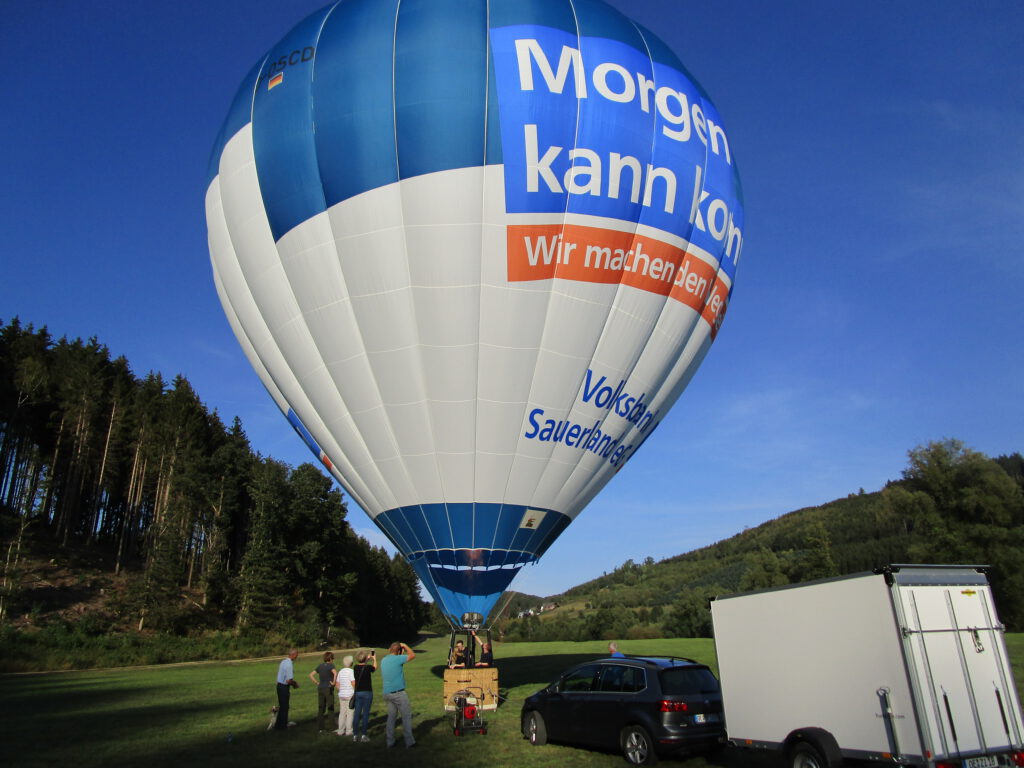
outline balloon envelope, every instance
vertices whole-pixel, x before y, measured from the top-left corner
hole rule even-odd
[[[674,403],[708,350],[726,312],[742,244],[743,214],[735,159],[718,112],[677,58],[657,37],[597,0],[342,0],[306,18],[257,62],[238,90],[212,154],[205,205],[214,278],[228,319],[255,370],[293,426],[353,498],[405,555],[446,616],[458,623],[464,612],[487,613],[521,567],[537,560],[586,504],[633,455]]]

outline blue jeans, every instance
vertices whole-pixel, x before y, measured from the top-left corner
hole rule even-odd
[[[406,692],[403,690],[395,693],[387,693],[383,694],[387,707],[386,738],[386,746],[392,746],[395,742],[395,723],[397,714],[401,716],[404,741],[407,747],[412,746],[415,742],[412,731],[412,716],[411,703]]]
[[[354,721],[353,726],[355,735],[362,736],[367,734],[371,707],[373,696],[372,691],[356,691],[355,696]]]

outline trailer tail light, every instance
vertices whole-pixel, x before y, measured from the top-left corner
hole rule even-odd
[[[1024,751],[1019,751],[1011,753],[1010,757],[1014,766],[1024,766]]]
[[[659,712],[684,712],[688,710],[688,705],[683,701],[661,700],[659,707]]]

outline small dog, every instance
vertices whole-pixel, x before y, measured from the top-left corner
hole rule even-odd
[[[273,729],[276,723],[277,714],[279,710],[279,706],[275,705],[270,708],[270,719],[267,727],[267,731]]]

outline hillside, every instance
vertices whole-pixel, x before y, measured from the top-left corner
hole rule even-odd
[[[993,460],[948,440],[911,452],[912,461],[902,478],[878,492],[855,494],[820,505],[791,512],[706,547],[661,561],[626,562],[607,575],[549,597],[512,593],[498,602],[502,615],[496,629],[504,639],[560,640],[635,639],[669,636],[708,636],[710,628],[706,600],[711,596],[866,570],[896,562],[958,562],[992,564],[992,580],[1002,620],[1013,630],[1024,629],[1024,461],[1019,454]],[[135,635],[130,600],[133,574],[115,574],[114,558],[86,545],[61,546],[46,534],[26,537],[20,566],[21,584],[7,626],[20,631],[63,626],[82,636]],[[159,652],[163,660],[188,656],[181,646]],[[193,646],[188,653],[206,655],[212,651]]]
[[[1019,453],[992,459],[966,448],[956,440],[947,440],[910,451],[910,462],[901,479],[874,493],[861,492],[820,505],[791,512],[706,547],[658,562],[626,562],[608,574],[545,600],[560,606],[555,610],[507,621],[502,625],[509,639],[587,639],[671,636],[707,636],[710,632],[708,597],[863,571],[900,562],[988,564],[1001,618],[1012,630],[1024,627],[1024,460]]]
[[[410,564],[359,537],[347,522],[347,504],[334,482],[312,463],[292,467],[253,451],[239,418],[229,425],[206,406],[183,375],[169,382],[153,372],[141,378],[97,340],[58,338],[15,319],[0,326],[0,663],[48,664],[127,663],[139,647],[156,660],[242,655],[241,644],[314,646],[325,641],[382,642],[413,637],[431,620]],[[788,514],[714,545],[660,562],[625,563],[607,576],[546,599],[514,592],[498,603],[496,631],[508,639],[586,640],[707,635],[707,596],[831,576],[899,561],[989,563],[1002,618],[1011,627],[1024,627],[1024,459],[1018,454],[991,459],[952,439],[913,449],[902,478],[876,493],[862,493]]]
[[[28,536],[24,541],[19,570],[20,586],[7,619],[12,626],[22,628],[59,622],[76,623],[86,620],[108,629],[116,627],[118,615],[131,579],[126,573],[115,574],[113,565],[104,554],[80,546],[57,547],[44,538]],[[127,628],[129,622],[125,621],[122,628]]]
[[[183,375],[168,383],[157,373],[136,377],[125,358],[114,358],[98,339],[54,339],[46,329],[27,326],[14,319],[0,328],[0,664],[34,644],[69,649],[134,626],[135,637],[197,638],[219,634],[232,644],[242,635],[264,642],[316,644],[326,638],[384,642],[395,637],[414,638],[427,615],[412,567],[357,535],[347,521],[346,502],[332,480],[313,464],[290,466],[254,451],[238,418],[229,425],[203,402]]]

